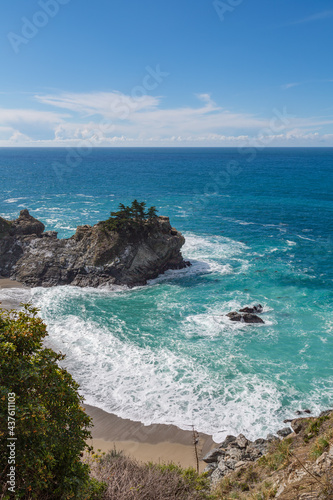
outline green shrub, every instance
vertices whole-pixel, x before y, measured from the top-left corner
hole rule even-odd
[[[97,498],[103,486],[89,479],[89,468],[79,459],[87,446],[85,440],[91,436],[89,429],[91,421],[82,408],[82,399],[78,392],[78,385],[67,371],[59,366],[59,361],[63,360],[64,356],[44,347],[42,343],[47,334],[45,324],[37,315],[37,310],[27,305],[22,312],[6,312],[0,309],[0,497],[2,489],[3,498],[9,498],[7,475],[9,471],[7,442],[15,442],[15,498],[30,499],[40,498],[45,499]],[[8,441],[11,432],[16,441]],[[9,422],[11,418],[15,423],[15,427]]]

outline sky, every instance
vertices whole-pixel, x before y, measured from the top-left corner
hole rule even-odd
[[[154,0],[2,0],[0,22],[0,55],[2,66],[0,85],[0,146],[125,147],[248,146],[333,146],[333,68],[332,59],[333,37],[333,2],[329,0],[171,0],[165,2]]]

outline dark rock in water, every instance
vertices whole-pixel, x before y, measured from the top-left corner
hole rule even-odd
[[[246,307],[239,310],[239,312],[248,313],[255,313],[259,314],[263,312],[263,307],[261,304],[257,304],[252,307]]]
[[[259,317],[254,314],[250,313],[245,313],[231,312],[226,315],[231,319],[229,320],[233,321],[242,322],[250,324],[258,323],[259,324],[264,324],[264,321]]]
[[[132,286],[146,284],[147,280],[155,278],[169,269],[181,269],[188,266],[190,262],[185,262],[180,251],[185,241],[181,233],[171,227],[168,217],[157,217],[153,223],[143,225],[140,231],[127,230],[120,233],[109,230],[103,221],[93,226],[79,226],[72,238],[58,240],[56,232],[44,232],[44,224],[29,214],[28,210],[22,210],[18,219],[10,221],[0,218],[0,275],[13,278],[29,286],[38,286],[71,285],[95,287],[106,284],[116,284]]]
[[[243,319],[245,323],[257,323],[264,324],[264,321],[259,317],[254,314],[246,313],[243,315]]]
[[[231,312],[226,315],[227,316],[229,317],[231,321],[241,321],[242,319],[242,315],[240,313],[236,312]]]
[[[312,412],[310,411],[312,410],[306,409],[302,411],[307,414],[311,414]]]
[[[277,432],[278,436],[283,437],[285,437],[292,433],[292,430],[288,427],[286,427],[278,431]]]

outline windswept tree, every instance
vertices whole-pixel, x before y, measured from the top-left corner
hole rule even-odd
[[[118,232],[130,229],[136,231],[141,230],[145,227],[149,228],[149,226],[157,219],[157,209],[153,206],[146,210],[146,202],[139,202],[136,198],[129,207],[119,203],[118,211],[114,212],[111,212],[110,217],[106,222],[106,226],[109,230]]]

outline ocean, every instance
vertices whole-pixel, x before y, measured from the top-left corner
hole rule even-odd
[[[86,402],[125,418],[151,423],[174,424],[184,429],[194,427],[220,441],[228,434],[244,433],[249,438],[265,437],[283,426],[282,420],[295,417],[295,411],[309,408],[314,414],[333,406],[333,260],[333,148],[249,149],[218,148],[48,149],[4,149],[0,150],[0,216],[13,220],[23,207],[61,237],[71,237],[77,225],[90,224],[106,219],[119,203],[130,204],[135,198],[157,207],[159,214],[169,216],[172,224],[187,238],[182,254],[193,264],[188,269],[167,272],[144,287],[99,289],[69,287],[36,288],[28,292],[20,290],[0,290],[0,298],[17,295],[37,306],[48,326],[49,342],[53,348],[66,354],[64,364],[79,384]],[[257,303],[264,305],[264,325],[249,325],[231,322],[224,314]]]

